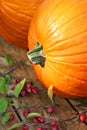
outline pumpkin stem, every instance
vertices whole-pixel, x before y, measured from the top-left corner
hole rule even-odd
[[[36,64],[40,64],[41,67],[44,67],[45,63],[45,57],[43,51],[42,45],[37,42],[35,48],[32,50],[28,51],[27,55],[30,61],[34,63],[36,66]]]

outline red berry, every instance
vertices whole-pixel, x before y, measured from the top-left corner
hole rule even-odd
[[[35,94],[37,94],[38,88],[37,87],[33,87],[32,89],[32,93]]]
[[[31,87],[31,82],[26,82],[26,87],[29,88]]]
[[[53,113],[54,109],[54,107],[50,107],[47,109],[48,113]]]
[[[26,96],[26,91],[25,90],[21,90],[20,95],[22,96]]]
[[[28,88],[27,86],[25,89],[27,93],[31,93],[31,87]]]
[[[29,130],[29,127],[27,125],[23,125],[23,130]]]
[[[15,116],[13,113],[11,114],[9,119],[12,120],[14,120]]]
[[[14,82],[18,83],[22,80],[18,79],[15,79],[17,80]]]
[[[16,88],[16,84],[14,84],[11,89],[12,91]]]
[[[87,115],[84,113],[83,113],[79,115],[79,118],[81,122],[85,122],[87,119]]]
[[[37,127],[36,130],[43,130],[43,128],[41,127]]]
[[[47,130],[47,128],[43,128],[43,130]]]
[[[39,123],[38,117],[37,119],[36,116],[33,120],[33,123],[37,123],[35,124]]]
[[[52,126],[52,130],[59,130],[58,126],[56,125],[54,126]]]
[[[25,109],[23,113],[24,116],[26,117],[30,112],[30,110],[29,109]]]
[[[53,120],[50,122],[51,126],[56,126],[57,124],[58,123],[54,120]]]
[[[76,111],[75,110],[74,115],[78,115],[79,113],[80,112]]]
[[[44,123],[45,121],[43,117],[37,117],[37,118],[39,122],[40,123]]]

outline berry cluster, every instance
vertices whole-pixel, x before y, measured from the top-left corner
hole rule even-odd
[[[40,116],[42,117],[34,117],[32,121],[33,123],[39,125],[37,124],[42,124],[43,123],[44,125],[45,121],[44,117]],[[58,130],[58,127],[56,121],[53,121],[53,124],[51,120],[51,124],[50,122],[52,129],[53,130]],[[23,113],[24,116],[27,117],[27,115],[31,112],[29,108],[25,108],[24,112]],[[51,114],[52,112],[53,114],[54,109],[55,108],[51,106],[47,108],[47,112]],[[45,127],[41,127],[39,126],[35,129],[38,130],[49,130]],[[29,130],[29,126],[25,125],[23,126],[23,130]]]
[[[36,130],[48,130],[47,126],[46,128],[45,125],[45,124],[50,124],[51,130],[59,130],[58,124],[59,124],[57,120],[51,120],[47,123],[46,122],[45,118],[43,116],[41,117],[34,117],[32,121],[32,123],[36,124],[37,127],[36,128],[35,126]],[[37,94],[38,90],[38,87],[33,87],[32,82],[26,81],[26,82],[23,88],[20,93],[20,96],[24,97],[25,96],[28,94],[32,93],[33,94]],[[77,119],[78,118],[80,122],[81,122],[85,123],[87,120],[87,114],[85,113],[81,113],[80,115],[77,111],[75,114]],[[28,114],[32,112],[31,111],[30,108],[26,107],[28,108],[24,108],[23,115],[25,117],[27,117]],[[51,114],[52,113],[54,112],[55,107],[53,106],[48,106],[50,107],[46,108],[47,113]],[[12,86],[11,90],[14,91],[17,85],[21,80],[20,79],[16,79],[15,84]],[[24,130],[29,130],[30,129],[29,125],[25,123],[22,128]],[[10,116],[9,120],[14,120],[15,116],[12,112],[12,114]],[[44,124],[43,125],[40,126],[40,124]],[[71,117],[70,120],[72,119]]]
[[[45,124],[45,121],[44,117],[34,117],[33,119],[33,123],[39,125],[37,124],[41,124],[39,123],[43,124],[41,123]],[[49,124],[50,124],[51,128],[51,130],[59,130],[58,123],[56,120],[51,120]],[[87,114],[85,113],[83,113],[79,114],[79,113],[76,115],[80,117],[78,118],[80,122],[84,122],[83,123],[87,121]],[[23,113],[24,116],[26,117],[30,112],[31,111],[27,108],[26,107]],[[35,130],[48,130],[48,128],[39,126],[35,128],[37,129]],[[48,113],[52,113],[54,110],[54,108],[53,107],[49,107],[47,110]],[[29,130],[29,126],[25,124],[24,126],[23,124],[23,130]],[[12,113],[9,120],[14,120],[15,117],[13,113]],[[48,111],[51,110],[53,111]]]
[[[56,120],[51,120],[50,122],[51,130],[59,130]],[[48,128],[44,127],[40,127],[40,126],[35,129],[37,130],[48,130]],[[44,122],[39,122],[42,123]],[[38,120],[38,119],[37,118],[37,120]]]
[[[36,87],[32,87],[32,82],[26,81],[26,82],[23,88],[20,93],[20,96],[24,97],[25,96],[28,94],[32,93],[33,94],[37,94],[38,90],[38,88]],[[32,122],[38,125],[38,124],[43,123],[45,123],[45,121],[44,117],[37,117],[33,118],[33,121]],[[58,130],[58,127],[56,121],[52,120],[54,121],[50,121],[52,122],[50,123],[52,128],[52,130]],[[25,108],[23,112],[23,116],[26,117],[27,117],[27,115],[31,112],[29,108]],[[20,79],[16,79],[15,83],[12,87],[11,90],[14,91],[17,85],[21,80]],[[51,114],[52,113],[54,112],[54,107],[53,106],[49,106],[47,109],[47,112]],[[47,128],[38,126],[36,129],[37,130],[47,130]],[[29,130],[29,126],[25,124],[24,126],[23,124],[23,130]],[[10,117],[10,120],[14,120],[14,116],[15,117],[13,113],[12,113]]]
[[[28,94],[32,93],[33,94],[37,94],[38,90],[38,87],[32,87],[32,82],[26,81],[26,82],[23,88],[20,93],[20,96],[24,97],[25,96]],[[12,87],[11,90],[14,91],[17,85],[21,80],[20,79],[16,79],[15,83]]]

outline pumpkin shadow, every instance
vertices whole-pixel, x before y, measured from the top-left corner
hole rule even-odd
[[[86,108],[87,106],[87,98],[73,98],[75,99],[69,99],[71,103],[72,101],[72,104],[76,107],[82,108]]]

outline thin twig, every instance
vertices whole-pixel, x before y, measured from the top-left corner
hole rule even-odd
[[[3,77],[7,75],[8,74],[9,74],[15,70],[19,67],[19,66],[18,62],[16,65],[11,68],[6,72],[0,75],[0,77]]]
[[[4,97],[13,98],[14,96],[15,95],[7,94],[1,94],[0,92],[0,97]]]
[[[54,120],[58,123],[57,124],[65,123],[64,122],[73,120],[77,118],[78,120],[79,116],[81,113],[80,114],[69,117],[70,118],[66,118],[62,120]],[[40,126],[38,125],[42,126],[40,125],[46,125],[50,124],[51,120],[48,120],[43,123],[37,123],[39,124],[33,123],[23,122],[24,124],[30,126],[28,127],[33,126]],[[87,110],[83,112],[83,113],[87,113]],[[52,120],[53,120],[53,119],[52,118]]]
[[[3,113],[1,113],[2,115],[8,112],[12,112],[17,111],[21,109],[27,108],[30,109],[37,109],[47,107],[49,105],[49,106],[53,106],[54,108],[54,105],[53,104],[46,104],[38,105],[36,104],[34,105],[22,107],[20,106],[16,108],[15,105],[13,110],[11,110],[7,111]],[[56,103],[55,106],[57,105]]]

